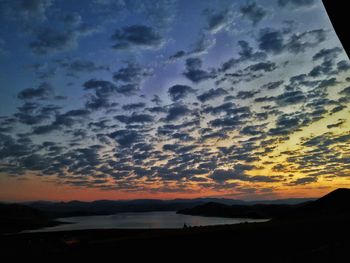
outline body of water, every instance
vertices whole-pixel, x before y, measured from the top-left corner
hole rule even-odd
[[[57,219],[61,222],[70,223],[52,227],[48,227],[35,230],[24,231],[27,232],[42,232],[65,231],[75,230],[94,229],[173,229],[182,228],[185,224],[188,226],[208,226],[212,225],[235,224],[246,222],[263,222],[267,220],[232,218],[208,217],[184,215],[180,214],[176,214],[176,212],[139,212],[137,213],[121,213],[112,215],[88,216],[73,217]]]

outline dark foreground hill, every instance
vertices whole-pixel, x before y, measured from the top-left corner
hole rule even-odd
[[[326,195],[319,199],[299,204],[289,205],[266,204],[246,205],[228,205],[212,202],[200,205],[190,208],[183,209],[178,211],[179,214],[195,215],[215,217],[250,218],[254,218],[259,219],[263,218],[270,219],[297,219],[321,217],[334,217],[334,215],[341,216],[350,216],[350,189],[340,188]]]
[[[305,203],[305,204],[300,206],[295,209],[294,216],[299,217],[331,217],[334,215],[350,216],[350,189],[342,188],[338,188],[340,189],[335,190],[324,196],[312,202]]]
[[[48,217],[38,210],[23,205],[15,204],[0,204],[0,233],[8,233],[21,231],[27,229],[32,229],[44,227],[57,225],[58,223],[54,221],[49,219]]]

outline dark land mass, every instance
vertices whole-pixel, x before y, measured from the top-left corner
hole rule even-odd
[[[241,205],[248,206],[258,204],[296,204],[308,201],[315,200],[313,199],[299,198],[276,200],[252,201],[247,201],[222,198],[198,198],[194,199],[180,199],[168,200],[146,199],[119,201],[107,200],[99,200],[91,202],[74,201],[66,202],[51,202],[41,201],[24,203],[25,205],[41,211],[50,218],[92,215],[106,215],[124,212],[138,212],[161,211],[176,211],[191,208],[211,202],[227,205]]]
[[[244,205],[229,205],[213,202],[203,204],[190,208],[179,210],[177,213],[189,215],[216,217],[243,218],[268,219],[291,219],[314,218],[319,216],[326,217],[331,217],[335,215],[350,213],[350,189],[338,189],[314,201],[310,201],[298,204],[291,205],[283,204],[266,204]]]
[[[10,233],[17,232],[28,229],[33,229],[45,227],[54,226],[62,223],[60,223],[55,221],[49,218],[42,212],[36,209],[26,206],[18,204],[0,204],[0,233]]]
[[[162,260],[213,260],[217,262],[223,259],[237,262],[347,262],[350,245],[350,189],[338,189],[315,201],[297,205],[281,214],[264,223],[245,223],[234,225],[203,227],[193,227],[181,229],[119,230],[88,230],[46,233],[36,233],[3,235],[0,240],[2,255],[13,259],[23,256],[27,259],[34,258],[35,260],[44,259],[78,260],[98,258],[99,260],[106,259],[119,261],[123,259]],[[279,205],[279,209],[285,209]]]

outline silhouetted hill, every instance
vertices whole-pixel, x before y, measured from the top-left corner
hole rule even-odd
[[[303,205],[296,208],[291,215],[287,216],[301,218],[310,217],[308,218],[321,217],[350,216],[350,189],[343,188],[339,188],[316,200],[312,202],[306,203]]]
[[[0,233],[8,233],[15,232],[27,229],[31,229],[44,227],[56,225],[57,223],[48,219],[43,213],[37,210],[23,205],[15,204],[0,204]]]
[[[269,204],[243,205],[234,205],[230,206],[211,202],[194,207],[180,210],[177,212],[182,214],[193,215],[225,217],[258,218],[287,219],[293,219],[298,218],[326,216],[332,217],[337,216],[350,216],[350,189],[338,189],[314,201],[310,201],[299,204],[290,205],[286,204],[285,205]]]

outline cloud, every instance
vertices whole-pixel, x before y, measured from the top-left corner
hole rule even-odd
[[[326,31],[322,29],[318,29],[316,30],[312,30],[301,33],[296,33],[291,36],[286,44],[286,48],[291,52],[297,54],[303,52],[308,48],[316,47],[318,45],[326,40]]]
[[[281,94],[276,97],[276,103],[282,106],[285,106],[294,104],[301,103],[306,101],[306,97],[304,93],[302,91],[298,90],[294,91],[289,91]]]
[[[343,125],[346,121],[345,119],[339,119],[337,123],[327,125],[327,127],[328,129],[337,128]]]
[[[119,130],[112,133],[108,134],[109,137],[117,141],[120,146],[124,148],[125,147],[129,147],[136,143],[140,141],[140,136],[136,131],[132,130]]]
[[[131,116],[119,115],[115,116],[114,118],[119,121],[123,123],[129,124],[136,123],[148,123],[153,121],[153,117],[151,115],[145,114],[132,114]]]
[[[197,96],[197,99],[202,102],[208,102],[206,101],[211,100],[228,94],[228,93],[225,89],[221,88],[214,89],[212,88],[207,92],[200,94],[202,95]]]
[[[329,60],[324,60],[321,65],[319,65],[315,66],[312,70],[311,69],[308,75],[315,78],[318,77],[325,75],[331,75],[335,73],[333,70],[333,62]]]
[[[92,90],[95,94],[90,94],[89,99],[86,104],[86,108],[95,109],[97,110],[103,108],[109,108],[114,106],[116,104],[111,102],[111,98],[116,95],[121,94],[127,96],[134,95],[139,89],[139,83],[129,83],[125,84],[117,85],[109,81],[93,79],[90,79],[83,84],[85,90]]]
[[[66,112],[62,114],[57,114],[55,115],[55,119],[52,123],[45,125],[33,127],[32,134],[37,135],[47,134],[52,132],[61,130],[64,127],[72,127],[76,124],[81,123],[86,119],[88,118],[91,112],[89,110],[83,109],[78,109],[74,110],[71,110]]]
[[[109,67],[108,66],[96,65],[93,61],[77,59],[78,60],[76,60],[69,62],[62,61],[60,64],[61,67],[66,69],[69,74],[73,75],[77,73],[84,72],[91,73],[96,71],[100,71],[104,70],[108,71],[109,69]]]
[[[239,99],[243,100],[253,98],[255,95],[256,94],[260,93],[258,92],[260,91],[251,90],[253,91],[242,91],[242,90],[238,92],[236,98]]]
[[[242,120],[238,117],[240,116],[227,116],[223,118],[218,118],[210,121],[209,124],[212,127],[230,127],[230,129],[236,129],[242,124]]]
[[[294,186],[299,185],[304,185],[309,184],[315,182],[317,182],[317,177],[301,177],[303,178],[299,178],[289,183],[288,185]]]
[[[208,129],[205,131],[203,131],[203,133],[200,138],[200,141],[205,142],[207,140],[213,139],[220,140],[224,140],[229,138],[229,137],[225,132],[221,131],[219,131],[213,132],[212,129]]]
[[[243,128],[240,132],[241,134],[253,136],[260,135],[264,133],[263,129],[264,129],[266,125],[250,125],[243,127]]]
[[[277,67],[275,63],[273,62],[268,61],[266,62],[261,62],[251,65],[244,69],[247,71],[260,71],[269,72],[274,71]]]
[[[199,69],[195,70],[192,70],[185,72],[184,73],[185,76],[190,80],[195,83],[198,83],[208,79],[212,79],[215,78],[216,75],[212,73]]]
[[[265,84],[260,87],[261,89],[265,89],[270,90],[275,89],[281,86],[284,82],[283,80],[279,81],[271,82]]]
[[[104,97],[99,97],[95,96],[91,95],[93,96],[89,96],[89,98],[87,102],[85,103],[85,107],[88,109],[93,110],[106,109],[111,107],[112,105],[109,100],[108,98]]]
[[[188,94],[197,92],[197,91],[189,86],[185,85],[173,85],[175,86],[171,86],[168,90],[168,93],[172,101],[177,101],[185,98]]]
[[[30,146],[32,146],[30,142],[24,143],[20,143],[11,137],[11,136],[0,134],[0,158],[3,159],[10,157],[16,157],[16,158],[24,156],[29,154],[33,151],[36,150]]]
[[[246,172],[252,170],[256,167],[252,165],[240,164],[236,164],[233,169],[223,170],[225,169],[218,169],[214,170],[212,174],[209,177],[213,179],[215,181],[219,183],[223,183],[229,180],[235,180],[253,182],[274,182],[279,181],[282,179],[278,176],[264,176],[260,175],[254,176],[247,175]]]
[[[340,105],[335,107],[331,110],[331,114],[342,111],[344,109],[348,107],[344,105]]]
[[[337,71],[340,72],[345,72],[349,70],[350,70],[350,62],[345,60],[343,60],[337,63]]]
[[[252,62],[259,61],[264,61],[267,57],[266,53],[264,52],[258,51],[254,51],[253,49],[247,41],[240,40],[238,43],[240,50],[238,53],[240,57],[234,58],[232,58],[222,64],[220,71],[224,72],[239,65],[241,63],[248,61],[254,61]]]
[[[243,16],[244,17],[252,22],[253,25],[257,25],[262,19],[266,17],[267,13],[267,11],[263,8],[260,6],[255,3],[257,2],[252,2],[241,6],[240,9],[241,12]]]
[[[265,60],[267,56],[266,55],[265,53],[258,51],[253,52],[255,51],[253,49],[247,41],[242,40],[238,41],[238,44],[241,50],[240,50],[238,54],[240,55],[240,61],[245,61],[250,60],[252,61]]]
[[[165,42],[159,33],[155,31],[152,27],[141,25],[134,25],[132,26],[128,26],[121,29],[117,29],[113,35],[112,35],[111,39],[116,42],[112,47],[117,50],[124,50],[136,48],[141,49],[158,49],[162,47]]]
[[[168,57],[168,62],[173,62],[179,59],[183,58],[187,58],[195,56],[200,56],[206,54],[216,43],[216,39],[210,34],[202,33],[195,43],[194,43],[192,48],[191,50],[186,52],[182,50],[178,51],[172,55]]]
[[[208,52],[216,43],[216,39],[211,36],[212,35],[205,34],[201,34],[197,41],[195,43],[193,49],[188,52],[187,55],[188,56],[199,56],[204,54]]]
[[[90,79],[83,84],[85,90],[91,90],[95,91],[96,95],[99,97],[103,97],[108,96],[117,91],[118,90],[116,85],[108,81],[102,80]]]
[[[213,72],[208,72],[204,70],[200,69],[202,68],[202,60],[199,58],[188,58],[186,61],[186,67],[187,71],[185,72],[184,73],[185,76],[193,82],[196,83],[198,83],[205,80],[215,78],[216,76],[217,75]]]
[[[32,133],[35,135],[41,135],[50,133],[54,131],[56,131],[60,128],[59,127],[55,125],[50,124],[48,125],[37,126],[33,128]]]
[[[135,63],[127,63],[129,64],[125,67],[121,68],[116,72],[113,75],[113,77],[114,81],[118,82],[133,83],[141,83],[144,79],[153,75],[153,71],[149,68],[145,68]]]
[[[186,106],[182,104],[173,104],[168,110],[165,119],[166,122],[169,122],[178,120],[182,117],[186,115],[191,112],[189,108]]]
[[[9,117],[0,117],[0,134],[3,133],[7,133],[12,131],[13,130],[17,120],[15,119],[17,118]],[[1,134],[0,136],[1,138]]]
[[[72,49],[76,47],[79,38],[93,33],[97,29],[86,27],[88,26],[82,26],[81,28],[67,31],[63,30],[59,30],[51,28],[44,28],[40,29],[35,32],[35,40],[29,43],[29,47],[35,54],[40,55],[45,55],[50,54],[67,51]]]
[[[214,13],[210,12],[208,15],[207,20],[208,25],[207,30],[212,34],[213,34],[217,33],[231,25],[233,21],[232,13],[227,10],[225,10],[223,11]]]
[[[117,92],[126,96],[131,96],[137,94],[138,91],[140,91],[140,85],[137,83],[127,83],[129,84],[119,85],[116,90]]]
[[[258,38],[258,44],[260,49],[268,53],[279,54],[286,51],[296,54],[303,52],[307,49],[315,47],[326,40],[326,31],[322,29],[312,30],[306,31],[301,33],[297,33],[289,34],[281,30],[276,30],[269,28],[265,28],[260,31]]]
[[[148,78],[153,75],[153,70],[150,68],[143,67],[140,65],[136,63],[129,62],[126,67],[121,68],[116,72],[113,74],[113,78],[115,82],[119,85],[116,89],[117,92],[127,96],[133,95],[137,93],[140,89],[143,82]]]
[[[179,51],[178,51],[169,57],[169,61],[174,61],[180,58],[181,58],[185,57],[187,53],[185,51],[181,50]]]
[[[340,91],[339,94],[343,95],[350,96],[350,86],[348,87],[347,87]]]
[[[54,126],[59,127],[65,126],[68,127],[72,127],[73,125],[86,118],[90,115],[91,112],[89,110],[83,109],[79,109],[75,110],[72,110],[68,111],[65,113],[56,115],[55,117],[56,117],[55,121],[51,124]]]
[[[145,107],[146,105],[145,103],[141,102],[137,103],[133,103],[124,105],[122,107],[123,110],[130,111],[141,109]]]
[[[41,100],[47,99],[53,96],[54,92],[52,87],[49,83],[43,82],[45,83],[40,84],[38,88],[28,88],[23,90],[18,93],[17,97],[22,100],[40,99]]]
[[[338,56],[338,55],[342,53],[342,49],[338,47],[336,47],[327,49],[324,48],[319,51],[312,57],[313,61],[320,60],[318,59],[332,60],[336,59]]]
[[[283,114],[278,117],[276,121],[276,127],[269,130],[268,133],[273,136],[287,135],[292,133],[297,130],[301,127],[306,125],[310,123],[310,119],[304,114],[300,113],[296,114]]]
[[[20,113],[15,113],[14,115],[18,120],[20,122],[29,125],[33,125],[38,124],[49,118],[49,116],[43,114],[39,114],[35,115],[24,113],[18,112]]]
[[[282,32],[280,31],[269,29],[263,29],[265,30],[261,30],[258,39],[259,48],[264,51],[269,53],[273,53],[277,54],[282,52],[283,51],[285,46],[284,42],[284,38]]]

